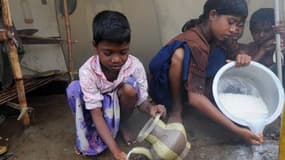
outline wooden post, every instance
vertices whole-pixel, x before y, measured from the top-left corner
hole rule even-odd
[[[281,121],[280,134],[279,149],[279,154],[278,159],[281,160],[285,160],[285,105],[284,103],[283,110],[283,111],[281,115]],[[285,20],[285,0],[283,0],[283,20]],[[285,87],[284,85],[283,87]]]
[[[279,150],[279,160],[285,160],[285,114],[284,116],[285,112],[285,104],[283,107],[283,111],[281,123],[280,134]]]
[[[278,159],[281,160],[285,160],[285,107],[284,109],[285,105],[284,103],[283,110],[283,111],[281,115],[281,123],[280,134],[279,149],[279,154]],[[285,22],[285,0],[283,0],[283,19]],[[285,87],[284,85],[283,88]],[[277,3],[276,1],[275,3]]]
[[[70,77],[71,81],[74,80],[74,68],[72,52],[72,47],[71,32],[70,21],[70,17],[68,11],[68,5],[67,0],[63,0],[64,2],[64,14],[65,24],[67,43],[68,59],[68,70]]]
[[[14,37],[13,32],[13,26],[10,9],[9,2],[9,0],[1,0],[2,6],[2,10],[4,26],[5,26],[8,32],[9,36],[8,35],[9,41],[8,45],[9,49],[9,56],[12,67],[13,72],[16,83],[17,93],[19,102],[19,106],[23,109],[27,110],[27,103],[25,93],[24,83],[22,74],[19,62],[19,59],[16,46],[15,47],[15,42],[13,41]],[[26,112],[23,116],[21,120],[23,123],[26,126],[30,124],[30,119],[28,113]]]

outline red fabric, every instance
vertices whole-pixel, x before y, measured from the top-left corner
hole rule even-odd
[[[192,52],[188,75],[188,79],[186,85],[185,83],[186,90],[197,93],[202,94],[206,93],[205,92],[206,71],[206,69],[208,64],[208,60],[210,49],[210,47],[207,41],[198,27],[194,27],[185,32],[182,33],[177,36],[172,40],[171,41],[175,40],[186,41],[188,44]]]

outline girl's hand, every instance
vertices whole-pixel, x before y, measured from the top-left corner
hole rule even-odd
[[[259,136],[256,135],[248,129],[244,128],[240,128],[239,134],[250,144],[253,144],[258,145],[263,143],[264,142],[263,135],[259,135]]]
[[[115,159],[116,160],[125,160],[127,156],[128,155],[124,152],[120,151],[118,153],[114,153],[113,155]]]
[[[166,107],[165,109],[164,105],[153,105],[149,107],[149,114],[153,117],[155,117],[157,113],[161,114],[162,118],[165,118],[166,116]]]
[[[248,65],[251,61],[251,56],[248,55],[244,53],[240,53],[242,54],[238,54],[236,58],[236,65],[237,67],[244,66]]]

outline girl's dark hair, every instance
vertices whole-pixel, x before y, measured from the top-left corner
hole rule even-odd
[[[259,10],[255,11],[252,15],[250,19],[250,23],[249,21],[250,26],[249,27],[251,32],[253,32],[257,27],[258,26],[265,26],[269,25],[271,26],[275,24],[275,20],[274,9],[272,8],[260,8]]]
[[[119,12],[115,11],[106,10],[101,12],[100,12],[94,17],[93,22],[93,39],[95,42],[97,44],[103,41],[113,42],[118,43],[122,43],[126,42],[129,43],[131,38],[131,31],[129,23],[126,17],[126,16]]]
[[[204,3],[203,13],[204,14],[200,15],[198,19],[193,19],[188,21],[183,25],[182,30],[183,32],[195,26],[196,25],[201,23],[209,18],[209,14],[211,10],[216,10],[216,12],[220,15],[229,15],[234,16],[241,17],[243,21],[245,20],[248,15],[248,11],[247,2],[244,0],[207,0],[205,4]]]

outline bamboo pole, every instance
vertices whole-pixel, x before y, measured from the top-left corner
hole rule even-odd
[[[19,59],[16,46],[15,47],[15,42],[13,42],[14,37],[12,27],[13,27],[13,23],[12,22],[10,8],[9,4],[9,0],[1,0],[2,6],[2,10],[4,26],[5,26],[9,34],[10,40],[8,44],[9,50],[9,56],[12,67],[13,72],[15,81],[16,81],[16,85],[18,97],[19,105],[20,106],[22,110],[27,110],[27,103],[25,94],[25,90],[24,85],[23,78],[19,62]],[[26,126],[30,124],[30,120],[29,116],[27,112],[25,112],[21,120],[24,125]]]
[[[280,34],[276,34],[275,36],[276,40],[276,55],[277,67],[278,77],[282,83],[282,66],[281,53],[282,55],[281,50],[281,36]],[[279,25],[280,23],[280,4],[279,0],[275,0],[275,25]]]
[[[285,160],[285,119],[284,115],[285,111],[285,106],[283,106],[283,111],[281,123],[280,134],[279,150],[279,160]]]
[[[281,121],[280,136],[279,148],[279,152],[278,159],[281,160],[285,160],[285,114],[284,116],[285,112],[285,104],[283,107],[283,112],[281,116]],[[283,0],[283,19],[285,22],[285,0]]]
[[[67,0],[63,0],[64,2],[64,14],[65,26],[67,39],[67,43],[68,59],[68,70],[70,77],[71,81],[74,80],[74,68],[72,52],[72,47],[71,32],[70,21],[70,17],[68,11],[68,4]]]

